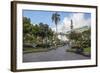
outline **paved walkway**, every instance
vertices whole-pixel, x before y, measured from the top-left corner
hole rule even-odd
[[[89,59],[91,58],[87,57],[77,54],[70,52],[66,52],[66,49],[69,49],[68,46],[62,46],[64,47],[60,47],[55,50],[52,50],[48,52],[44,52],[34,53],[29,53],[23,54],[23,62],[33,62],[46,61],[55,61],[68,60],[78,60]]]

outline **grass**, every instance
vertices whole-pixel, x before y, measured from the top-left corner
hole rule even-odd
[[[43,48],[39,47],[41,48],[23,48],[23,53],[31,53],[42,52],[46,52],[51,50],[51,48]],[[52,47],[52,49],[53,49],[53,48]]]
[[[83,52],[91,53],[89,52],[91,52],[91,48],[89,46],[88,48],[84,48]],[[66,51],[70,51],[75,52],[77,50],[75,49],[69,49]]]
[[[91,48],[89,46],[88,48],[84,48],[84,52],[91,53]]]
[[[81,54],[85,56],[90,57],[91,55],[91,48],[89,46],[88,48],[84,48],[83,52],[79,54]],[[72,52],[76,53],[78,51],[75,49],[67,49],[66,52]]]
[[[33,53],[38,52],[45,52],[49,50],[46,48],[25,48],[23,49],[24,53],[30,53],[35,52]]]

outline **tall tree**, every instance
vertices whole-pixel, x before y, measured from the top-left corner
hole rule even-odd
[[[31,26],[31,22],[30,18],[24,17],[23,18],[23,41],[26,42],[26,41],[30,42],[32,40],[31,33],[31,28],[32,30]]]
[[[55,42],[55,46],[57,46],[57,35],[58,29],[57,31],[57,26],[60,21],[60,13],[59,15],[56,11],[55,13],[53,13],[51,18],[52,20],[52,22],[54,22],[56,26],[56,37]]]
[[[30,24],[31,22],[30,18],[24,17],[23,18],[23,24]]]
[[[57,33],[57,26],[60,20],[60,13],[59,15],[56,11],[53,15],[52,13],[52,22],[54,22],[56,26],[56,35]]]

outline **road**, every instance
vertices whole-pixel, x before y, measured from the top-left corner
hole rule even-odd
[[[68,49],[68,46],[62,46],[64,47],[60,47],[55,50],[52,50],[48,52],[44,52],[34,53],[27,53],[23,54],[23,62],[35,62],[48,61],[55,61],[68,60],[80,60],[89,59],[91,58],[87,57],[77,54],[70,52],[66,52],[66,49]]]

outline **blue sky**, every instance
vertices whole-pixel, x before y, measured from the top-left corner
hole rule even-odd
[[[61,25],[58,25],[58,29],[60,30],[62,26],[64,27],[65,25],[67,29],[70,28],[66,26],[69,26],[65,24],[68,24],[69,20],[69,19],[73,19],[73,22],[76,24],[74,24],[76,28],[79,27],[80,27],[85,24],[88,25],[86,24],[90,25],[91,19],[91,14],[89,13],[83,13],[69,12],[58,12],[59,15],[60,13],[60,18],[61,20],[59,24]],[[42,23],[47,24],[54,29],[55,27],[54,23],[52,23],[52,19],[51,18],[53,13],[56,13],[52,11],[42,11],[28,10],[23,10],[23,17],[27,17],[31,19],[31,23],[34,24],[39,24],[40,22],[44,22]],[[79,24],[82,23],[84,24]]]
[[[54,13],[56,12],[46,11],[39,11],[27,10],[23,10],[23,16],[26,17],[30,18],[32,23],[35,24],[33,23],[37,24],[41,22],[48,24],[50,26],[52,26],[53,22],[52,24],[52,19],[51,18],[53,13]],[[69,12],[64,13],[66,12],[57,12],[61,15],[60,18],[62,22],[62,18],[63,20],[65,16],[69,16],[68,17],[72,14]]]

